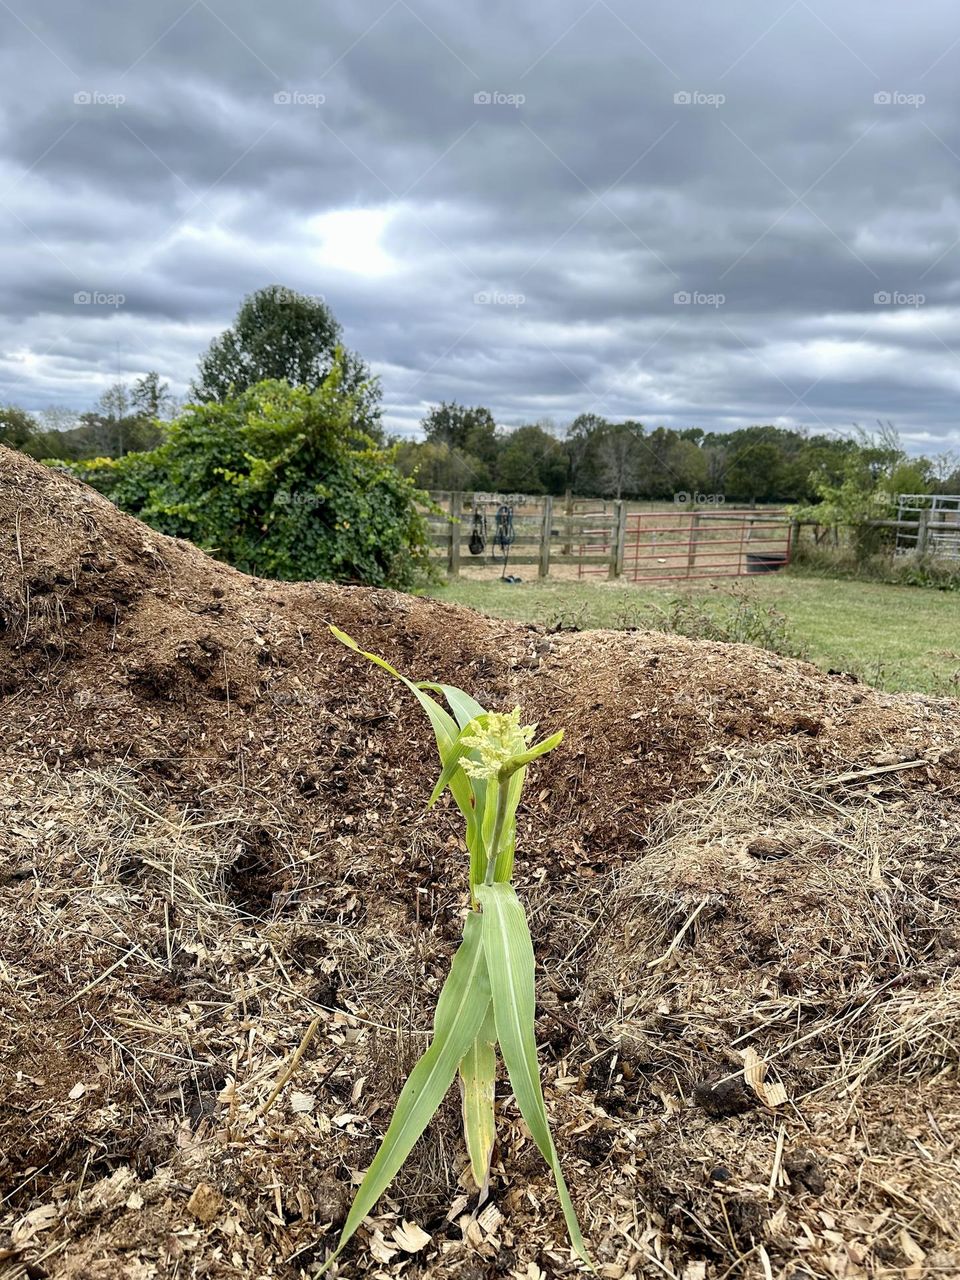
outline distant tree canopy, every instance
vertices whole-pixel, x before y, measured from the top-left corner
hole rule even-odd
[[[897,515],[898,495],[949,491],[937,475],[937,464],[926,458],[907,458],[892,427],[887,423],[875,434],[859,431],[837,466],[834,459],[822,461],[809,478],[816,499],[796,507],[795,514],[825,526],[842,525],[854,529],[854,550],[861,558],[876,551],[883,545],[894,540],[892,531],[872,526],[870,522],[890,519]],[[960,477],[945,477],[948,483]]]
[[[443,403],[431,410],[421,423],[426,438],[423,442],[403,441],[398,444],[397,464],[405,474],[417,476],[418,483],[427,489],[502,490],[535,494],[563,492],[567,482],[569,463],[567,451],[562,443],[541,424],[523,426],[508,432],[499,431],[490,410]]]
[[[562,444],[539,424],[516,427],[503,441],[495,462],[496,488],[509,492],[524,492],[537,494],[563,492],[566,484],[569,466],[566,452]]]
[[[649,429],[636,420],[614,421],[592,412],[577,416],[561,436],[547,422],[499,429],[488,409],[443,402],[429,411],[421,424],[426,439],[398,443],[397,466],[428,490],[474,489],[561,495],[568,489],[579,495],[639,499],[669,499],[679,492],[705,492],[739,503],[813,503],[820,498],[824,483],[839,484],[851,465],[879,466],[871,451],[880,448],[884,467],[894,455],[898,466],[886,476],[901,491],[958,491],[960,474],[954,463],[907,458],[894,435],[883,435],[882,448],[865,434],[837,437],[772,426],[752,426],[722,433],[660,427]]]
[[[364,431],[354,395],[345,386],[343,362],[336,354],[332,367],[318,388],[296,387],[274,380],[260,382],[228,399],[190,406],[168,425],[163,442],[152,450],[74,464],[72,470],[123,508],[163,533],[185,538],[247,573],[289,580],[331,579],[407,589],[416,584],[426,566],[427,527],[418,507],[424,496],[395,468],[393,455]]]
[[[218,401],[223,402],[265,380],[283,381],[292,386],[313,390],[321,386],[331,370],[338,350],[343,388],[355,398],[356,411],[370,434],[379,435],[379,386],[360,357],[341,348],[342,328],[324,300],[273,284],[246,296],[231,326],[213,340],[199,362],[198,373],[192,387],[193,396],[201,402]]]
[[[23,450],[40,429],[37,420],[29,413],[14,405],[0,406],[0,442],[12,448]]]
[[[496,424],[491,411],[482,407],[466,407],[453,402],[442,402],[428,412],[421,424],[427,440],[433,443],[441,443],[487,462],[491,462],[497,453]]]
[[[158,373],[150,372],[131,384],[120,381],[114,383],[101,394],[94,409],[80,414],[62,410],[49,410],[34,416],[14,406],[0,407],[0,443],[10,444],[37,459],[76,461],[103,456],[121,456],[128,452],[152,448],[162,440],[163,428],[160,420],[174,407],[168,384],[162,382]]]

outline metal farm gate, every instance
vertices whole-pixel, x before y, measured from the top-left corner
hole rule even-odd
[[[791,551],[791,522],[782,511],[709,511],[684,509],[677,511],[628,511],[622,523],[622,546],[615,549],[618,575],[638,583],[651,583],[741,576],[776,571],[789,563]],[[603,539],[611,536],[600,526],[581,546],[582,557],[578,577],[605,574],[606,570],[587,563],[588,554],[607,549]]]
[[[898,499],[896,554],[927,555],[960,560],[960,495],[925,495],[900,495]]]

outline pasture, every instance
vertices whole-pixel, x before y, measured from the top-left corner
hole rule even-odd
[[[846,671],[883,690],[956,696],[960,682],[960,594],[875,583],[807,577],[793,571],[738,580],[692,586],[650,587],[601,581],[586,583],[551,580],[504,584],[494,577],[456,581],[433,589],[430,595],[467,605],[489,615],[556,629],[669,629],[675,601],[687,602],[686,614],[700,614],[731,631],[727,638],[763,644],[765,635],[788,640],[822,669]],[[769,611],[781,614],[785,622],[780,627]]]

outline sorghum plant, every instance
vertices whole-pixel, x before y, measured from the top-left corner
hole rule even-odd
[[[502,1056],[519,1109],[539,1149],[554,1174],[569,1235],[578,1256],[589,1261],[551,1134],[540,1082],[534,1024],[535,992],[534,954],[525,912],[511,883],[516,839],[516,814],[528,765],[560,744],[562,731],[535,743],[535,726],[522,726],[519,707],[507,714],[488,712],[464,691],[448,685],[408,680],[378,656],[362,651],[351,637],[331,625],[331,631],[343,643],[402,681],[418,700],[432,724],[442,770],[429,802],[432,806],[448,787],[465,821],[469,863],[470,910],[465,919],[463,939],[438,1000],[432,1041],[405,1083],[384,1139],[358,1190],[330,1263],[334,1260],[392,1180],[435,1113],[459,1070],[462,1086],[464,1133],[473,1176],[483,1196],[487,1189],[495,1134],[494,1107],[497,1044]],[[446,709],[432,694],[439,694],[450,709]]]

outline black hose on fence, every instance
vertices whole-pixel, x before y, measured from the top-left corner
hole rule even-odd
[[[502,555],[503,565],[501,580],[506,581],[513,581],[513,577],[508,577],[507,570],[510,549],[515,539],[513,507],[502,503],[498,508],[495,517],[495,528],[493,542],[493,555],[498,558]]]

